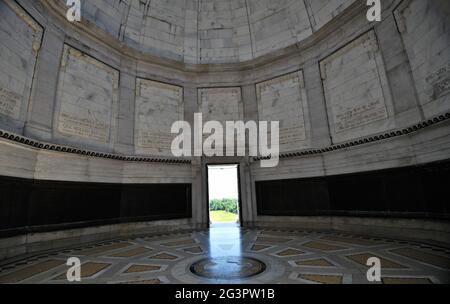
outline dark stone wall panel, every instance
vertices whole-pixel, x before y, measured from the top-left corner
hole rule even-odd
[[[113,184],[43,181],[22,179],[7,177],[0,177],[0,237],[8,236],[28,232],[39,232],[125,222],[188,218],[192,217],[191,194],[191,184]]]
[[[448,183],[450,179],[450,161],[446,161],[422,166],[402,168],[354,174],[302,179],[277,180],[256,182],[256,194],[258,215],[286,216],[319,215],[344,215],[398,217],[436,218],[450,218],[448,194]]]
[[[28,201],[30,193],[33,184],[29,181],[10,178],[6,179],[2,178],[0,184],[0,230],[11,228],[17,228],[27,226],[28,220]]]
[[[155,218],[163,219],[170,218],[178,218],[191,217],[191,189],[190,185],[182,185],[164,184],[162,185],[155,184],[151,185],[131,185],[124,188],[122,192],[121,217],[124,218],[146,218],[150,219]]]

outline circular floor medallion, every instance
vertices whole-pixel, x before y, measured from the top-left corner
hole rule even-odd
[[[266,265],[262,262],[254,258],[244,257],[228,257],[224,256],[224,257],[205,258],[191,265],[190,270],[195,275],[206,278],[213,279],[232,280],[253,277],[265,271]]]

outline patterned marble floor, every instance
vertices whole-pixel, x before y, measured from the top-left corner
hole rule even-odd
[[[444,248],[412,242],[335,233],[295,231],[246,230],[231,226],[220,226],[207,231],[118,240],[38,255],[0,268],[0,283],[35,283],[58,284],[68,283],[66,279],[66,262],[69,257],[79,257],[82,264],[81,271],[82,283],[121,283],[144,284],[179,283],[256,283],[315,284],[319,283],[330,284],[368,284],[366,277],[367,268],[366,262],[369,257],[377,257],[381,259],[382,273],[382,283],[391,284],[411,284],[450,283],[450,251]],[[230,280],[222,276],[214,276],[215,266],[220,273],[220,263],[208,260],[214,258],[233,266],[224,269],[236,269],[246,274],[239,278],[234,273]],[[191,271],[195,268],[201,272],[196,274]],[[248,275],[254,270],[255,276]]]

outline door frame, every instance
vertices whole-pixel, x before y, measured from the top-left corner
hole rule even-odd
[[[235,162],[232,162],[228,163],[209,163],[205,164],[206,166],[206,204],[207,224],[209,229],[211,223],[210,220],[210,211],[209,188],[209,167],[220,166],[236,166],[237,181],[238,189],[238,204],[239,222],[239,226],[242,227],[243,223],[242,207],[241,190],[240,164]]]

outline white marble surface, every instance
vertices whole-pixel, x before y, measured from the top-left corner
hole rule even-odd
[[[304,77],[304,109],[306,138],[310,134],[310,149],[319,149],[338,142],[411,126],[437,113],[449,112],[448,93],[427,104],[416,92],[422,92],[423,75],[414,67],[424,66],[435,76],[428,79],[433,83],[447,72],[434,74],[450,58],[447,52],[438,52],[449,42],[437,34],[433,25],[429,36],[426,31],[415,33],[416,26],[431,24],[446,24],[443,14],[428,15],[425,21],[406,16],[406,32],[398,33],[399,16],[394,17],[393,10],[401,1],[387,0],[381,23],[369,23],[365,17],[365,6],[353,5],[363,2],[318,0],[292,1],[247,1],[251,19],[264,25],[261,29],[250,22],[250,32],[239,26],[231,35],[226,18],[245,20],[240,1],[234,2],[232,14],[227,14],[229,1],[212,2],[207,0],[202,8],[205,32],[200,46],[198,35],[198,0],[185,1],[187,7],[172,8],[169,1],[154,1],[144,9],[135,1],[83,1],[89,21],[75,26],[68,25],[63,18],[55,17],[46,0],[16,0],[45,30],[33,80],[29,107],[22,107],[26,129],[18,132],[34,139],[104,152],[134,154],[136,145],[136,81],[141,78],[183,87],[184,118],[192,123],[193,113],[199,111],[200,88],[232,88],[242,90],[240,106],[237,93],[220,93],[218,98],[205,98],[205,113],[211,108],[211,119],[257,119],[258,111],[256,84],[301,70]],[[256,204],[252,190],[254,180],[309,177],[376,170],[420,164],[448,159],[450,148],[449,124],[445,123],[416,131],[411,134],[327,153],[282,160],[276,169],[266,169],[246,158],[231,159],[242,164],[242,188],[245,199],[244,218],[250,222],[256,213]],[[206,186],[205,163],[212,160],[206,158],[193,160],[193,165],[182,165],[116,161],[35,149],[1,139],[0,144],[0,175],[42,179],[81,181],[150,183],[193,182],[193,217],[196,223],[205,223]],[[349,58],[357,51],[367,55],[367,62],[342,66],[343,71],[350,74],[354,71],[359,76],[348,79],[345,73],[334,73],[353,83],[371,75],[378,75],[378,80],[369,79],[362,86],[375,96],[383,96],[375,109],[381,113],[377,120],[336,133],[334,115],[320,73],[319,62],[338,54],[334,60]],[[119,72],[118,102],[105,103],[101,100],[95,106],[82,102],[84,109],[61,105],[62,99],[55,95],[64,43],[82,51],[82,57],[95,58],[94,62],[107,66],[106,70]],[[87,111],[97,112],[97,105],[111,114],[108,139],[100,132],[94,134],[99,140],[58,132],[60,108],[64,108],[78,120],[86,118]],[[357,91],[344,83],[339,89],[350,97],[341,107],[358,108]],[[240,60],[252,54],[251,62],[219,65],[197,65],[219,57],[223,48],[225,53],[219,60]],[[126,46],[138,47],[143,36],[150,37],[147,44],[155,47],[155,59]],[[144,26],[139,27],[140,18],[134,19],[126,13],[127,2],[137,4],[130,14],[146,14]],[[370,38],[366,46],[353,48],[354,40],[372,31],[377,39]],[[178,18],[185,8],[184,43],[175,37],[183,25]],[[294,35],[300,40],[296,46],[272,53],[278,45],[288,45]],[[305,3],[314,36],[301,41],[309,32],[308,26],[301,2]],[[211,48],[212,57],[200,58],[201,48]],[[85,71],[74,75],[84,81],[92,75]],[[206,23],[220,19],[212,31],[206,29]],[[14,132],[9,124],[0,121],[0,128]],[[186,64],[167,60],[167,58],[180,60],[181,53]],[[339,77],[325,78],[326,82],[332,80],[339,86]],[[116,136],[114,129],[115,117],[120,134]],[[100,92],[112,84],[105,79],[108,85],[103,82]],[[156,13],[162,15],[162,20],[152,20]],[[334,17],[335,27],[325,26]],[[428,55],[441,58],[435,64]],[[420,3],[416,1],[411,4],[411,12]],[[265,57],[252,57],[270,50]],[[127,36],[139,41],[134,46]],[[300,121],[296,121],[299,128],[297,134],[302,134]],[[286,23],[299,28],[291,31]],[[99,30],[92,22],[98,23],[103,30]],[[446,5],[441,1],[432,1],[438,5]],[[417,37],[425,39],[413,44]],[[102,125],[109,122],[101,117]],[[307,118],[312,126],[308,131]],[[254,39],[248,44],[247,37]],[[217,106],[213,100],[220,99]]]
[[[22,126],[25,121],[35,66],[42,39],[43,31],[42,27],[25,11],[13,1],[9,0],[0,2],[0,121],[5,121],[12,120],[16,123],[11,127],[17,127]]]
[[[439,114],[447,110],[450,103],[450,20],[449,15],[450,3],[444,0],[434,1],[409,0],[403,2],[395,12],[396,20],[399,25],[399,30],[403,39],[410,63],[413,77],[416,84],[416,88],[420,103],[424,110],[425,116],[428,117]]]
[[[243,121],[244,115],[243,101],[242,99],[240,87],[233,87],[229,88],[214,88],[198,89],[198,101],[199,111],[202,115],[203,123],[210,121],[217,121],[221,123],[224,136],[222,142],[216,142],[216,146],[211,148],[204,146],[204,153],[209,154],[215,151],[224,151],[222,155],[225,155],[226,145],[226,122],[230,121],[234,122],[239,121]],[[203,134],[203,143],[211,135],[209,134]]]
[[[87,0],[82,2],[84,17],[99,28],[133,48],[146,53],[182,62],[202,64],[244,62],[295,44],[308,38],[318,31],[352,4],[356,0],[308,0],[304,1],[282,0],[206,0],[168,1],[159,0],[149,1],[131,0],[115,2],[104,0]]]
[[[258,120],[270,122],[275,121],[279,121],[280,125],[280,152],[295,151],[309,147],[309,143],[308,139],[311,135],[308,107],[308,103],[306,99],[306,93],[302,71],[301,71],[278,77],[273,79],[256,85],[258,104]]]
[[[374,31],[370,31],[334,53],[320,63],[322,77],[331,131],[334,141],[338,142],[368,135],[376,131],[381,132],[393,127],[389,118],[393,113],[390,92],[382,59]]]
[[[183,89],[180,87],[153,81],[142,79],[137,79],[136,85],[135,128],[136,139],[135,141],[136,145],[135,149],[138,154],[172,156],[171,147],[172,141],[177,134],[171,134],[172,124],[177,121],[184,121]]]
[[[116,127],[118,98],[119,72],[94,58],[73,48],[65,44],[59,75],[59,81],[57,91],[57,98],[59,102],[58,116],[56,120],[58,132],[68,137],[83,138],[89,141],[104,143],[109,143],[115,134]]]

